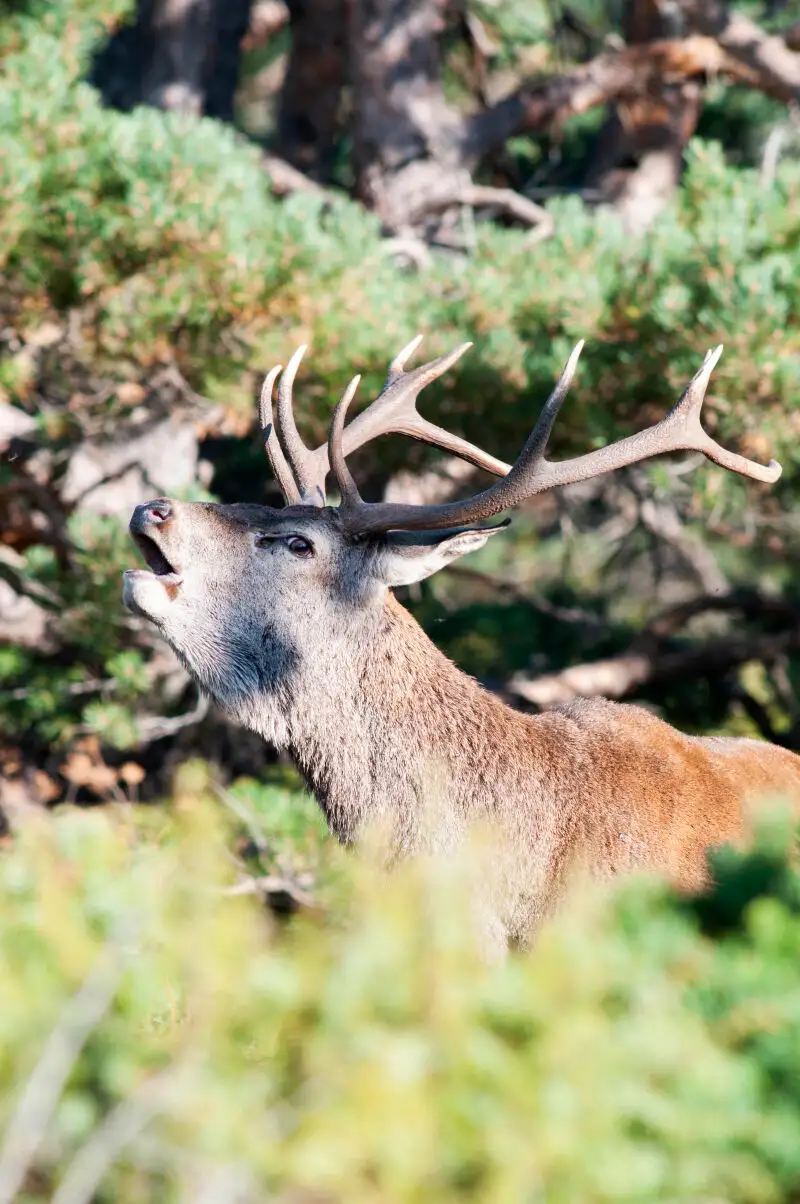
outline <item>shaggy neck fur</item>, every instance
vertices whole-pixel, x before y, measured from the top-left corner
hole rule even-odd
[[[348,630],[345,612],[342,632],[328,632],[325,657],[308,666],[298,659],[236,707],[238,718],[270,741],[288,749],[322,807],[336,836],[349,844],[371,820],[389,821],[397,853],[409,852],[423,845],[447,846],[461,834],[477,786],[475,765],[484,767],[478,777],[502,790],[501,759],[495,724],[512,713],[456,667],[436,647],[391,594],[369,624],[359,619],[357,639]]]

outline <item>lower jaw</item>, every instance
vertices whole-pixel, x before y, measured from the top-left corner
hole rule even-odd
[[[131,569],[124,572],[125,590],[125,601],[129,608],[137,610],[142,614],[146,614],[145,609],[137,604],[135,594],[135,582],[158,583],[170,601],[175,599],[183,582],[182,578],[177,573],[163,574],[156,574],[147,570]]]

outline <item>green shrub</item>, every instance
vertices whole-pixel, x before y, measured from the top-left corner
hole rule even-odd
[[[233,895],[228,826],[206,801],[197,768],[186,767],[170,812],[60,811],[53,822],[33,822],[0,860],[0,1119],[11,1141],[24,1092],[51,1063],[53,1033],[70,1043],[69,1017],[98,1009],[81,1047],[75,1040],[63,1089],[50,1068],[33,1127],[37,1140],[20,1200],[75,1199],[65,1187],[93,1169],[103,1187],[79,1197],[126,1201],[195,1199],[201,1183],[219,1180],[222,1199],[244,1184],[253,1199],[286,1198],[303,1189],[331,1201],[685,1200],[707,1198],[754,1202],[793,1198],[800,1185],[800,1117],[797,942],[800,937],[799,878],[786,861],[786,838],[768,833],[759,856],[775,865],[772,885],[747,896],[738,922],[710,941],[691,908],[646,883],[631,883],[615,899],[581,895],[542,935],[535,950],[488,971],[476,958],[467,919],[468,866],[424,866],[379,880],[351,858],[348,888],[331,917],[275,926],[251,899]],[[720,860],[721,893],[748,876],[746,857]],[[0,1162],[0,1185],[12,1155],[8,1146]]]
[[[15,20],[18,36],[0,83],[0,135],[5,149],[0,173],[0,270],[12,321],[23,331],[49,310],[59,314],[77,308],[92,369],[126,375],[175,356],[199,391],[249,402],[255,376],[302,338],[314,336],[308,384],[299,390],[308,423],[318,435],[354,366],[365,373],[363,396],[379,383],[390,355],[417,330],[427,331],[430,351],[470,336],[478,345],[451,379],[432,393],[431,409],[484,436],[487,416],[500,451],[517,450],[542,395],[577,337],[587,338],[585,358],[560,434],[561,446],[603,439],[640,421],[649,407],[668,405],[714,341],[728,344],[709,406],[721,395],[720,426],[727,440],[757,430],[780,453],[794,459],[796,441],[781,418],[800,380],[796,256],[800,234],[800,167],[788,163],[772,189],[763,189],[755,172],[728,168],[714,144],[694,143],[685,186],[668,215],[643,242],[629,239],[613,216],[599,217],[573,199],[553,203],[557,235],[531,250],[518,232],[480,227],[476,256],[465,264],[438,263],[421,277],[398,272],[380,244],[376,222],[353,202],[298,196],[280,204],[271,198],[257,149],[212,121],[192,122],[143,108],[129,115],[106,111],[79,77],[100,21],[127,7],[88,2],[65,6],[72,19],[59,18],[60,5],[41,4],[35,17]]]

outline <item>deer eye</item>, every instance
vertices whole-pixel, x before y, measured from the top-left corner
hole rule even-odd
[[[286,544],[293,555],[302,558],[307,558],[313,555],[313,548],[310,542],[302,537],[295,535],[287,537]]]

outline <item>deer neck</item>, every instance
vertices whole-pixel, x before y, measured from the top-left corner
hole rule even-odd
[[[257,706],[238,716],[267,739],[289,751],[339,839],[349,844],[373,820],[388,824],[397,853],[409,852],[425,843],[443,847],[457,839],[469,813],[469,799],[478,779],[486,781],[486,761],[497,761],[497,725],[513,714],[448,660],[391,594],[382,609],[347,638],[332,639],[310,667],[301,664],[264,691]]]

